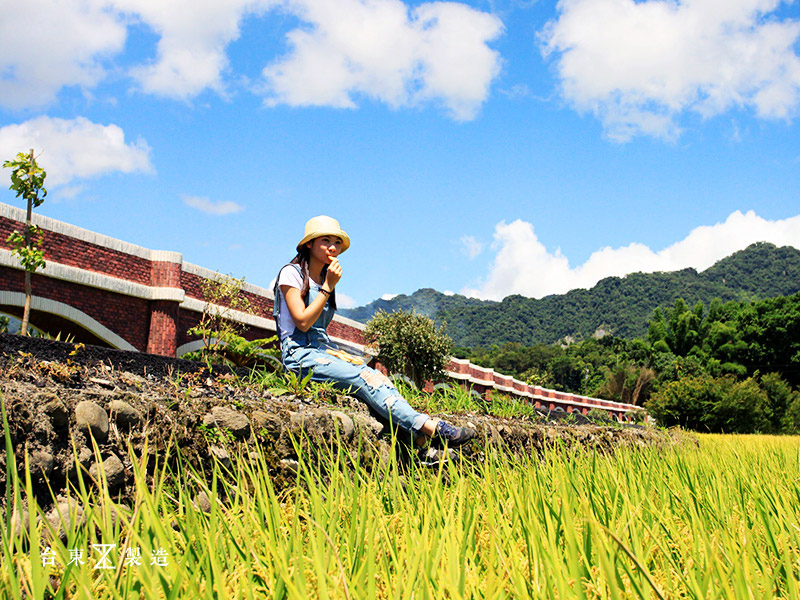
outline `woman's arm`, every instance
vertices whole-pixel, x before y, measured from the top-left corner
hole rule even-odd
[[[322,290],[317,296],[307,307],[304,302],[299,289],[288,285],[281,285],[280,289],[284,296],[289,312],[296,327],[305,332],[313,325],[322,313],[329,295],[324,292],[332,292],[341,277],[342,271],[337,259],[333,259],[328,268],[325,281],[321,287]]]

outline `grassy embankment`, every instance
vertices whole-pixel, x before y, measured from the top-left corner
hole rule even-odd
[[[215,485],[208,487],[188,469],[173,474],[159,467],[153,485],[138,484],[134,506],[114,512],[107,489],[80,487],[74,494],[85,509],[85,524],[69,526],[65,542],[45,540],[35,507],[21,526],[6,514],[0,559],[0,597],[7,598],[400,598],[800,598],[800,437],[700,436],[700,447],[679,447],[664,451],[623,449],[608,457],[582,450],[558,450],[512,462],[500,452],[489,456],[483,465],[445,464],[435,471],[421,467],[405,473],[396,464],[378,465],[370,475],[340,452],[328,452],[325,478],[301,458],[296,486],[278,494],[271,485],[264,460],[236,460],[233,475],[213,468]],[[16,507],[30,493],[30,479],[16,477],[10,465],[8,499]],[[193,508],[191,499],[204,488],[210,497],[229,496],[206,513]],[[95,544],[113,544],[104,570]],[[69,564],[76,550],[83,550],[83,565]],[[51,565],[41,564],[49,548],[54,554]],[[140,466],[136,481],[146,481]],[[138,555],[140,564],[126,564]]]

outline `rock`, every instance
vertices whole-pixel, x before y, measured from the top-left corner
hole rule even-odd
[[[59,502],[47,515],[46,519],[56,536],[65,544],[67,540],[67,533],[73,528],[80,526],[85,520],[84,510],[76,500],[72,499]],[[43,533],[46,538],[49,530],[45,529]]]
[[[299,470],[299,462],[294,459],[289,459],[285,458],[280,460],[280,466],[285,476],[296,476]]]
[[[217,406],[211,409],[211,414],[206,414],[203,420],[204,425],[227,429],[236,437],[240,439],[247,439],[250,435],[251,430],[249,419],[243,414],[230,408]]]
[[[212,505],[210,499],[205,491],[201,491],[196,495],[194,503],[196,507],[203,512],[207,513],[211,513]]]
[[[388,466],[391,460],[391,448],[390,444],[383,440],[379,440],[376,448],[382,468]]]
[[[252,413],[251,417],[255,426],[259,430],[265,430],[267,434],[274,438],[279,437],[283,428],[282,420],[278,415],[264,411],[257,410]]]
[[[339,430],[344,439],[348,440],[352,438],[355,430],[354,422],[350,416],[343,412],[339,411],[332,411],[332,415],[338,420]]]
[[[42,400],[47,399],[41,406],[42,410],[49,418],[53,427],[66,427],[69,423],[69,410],[62,400],[53,394],[39,394],[36,400]]]
[[[435,466],[447,458],[446,454],[440,449],[435,448],[431,446],[432,447],[428,447],[425,453],[421,455],[421,464],[425,466]]]
[[[42,475],[45,477],[49,477],[53,470],[54,462],[54,456],[50,452],[42,450],[31,452],[29,462],[31,474]]]
[[[106,481],[110,489],[115,489],[121,486],[125,481],[125,473],[124,466],[120,459],[114,455],[111,455],[102,462],[102,470],[105,476]],[[89,468],[89,474],[97,481],[100,477],[100,470],[96,462]]]
[[[126,519],[129,523],[131,515],[131,509],[123,505],[112,504],[109,508],[112,528],[116,527],[118,523],[124,526]]]
[[[89,381],[104,388],[108,389],[112,389],[115,387],[113,382],[109,380],[101,378],[90,378]]]
[[[289,419],[289,423],[293,428],[302,427],[305,421],[306,416],[304,413],[300,413],[292,411],[288,411]]]
[[[131,373],[124,372],[120,377],[120,381],[126,385],[139,389],[143,387],[147,384],[147,380],[145,378],[135,374]]]
[[[88,468],[92,461],[94,456],[92,451],[88,447],[84,446],[78,450],[78,461],[83,468]]]
[[[232,464],[228,452],[223,448],[219,446],[209,446],[209,451],[214,458],[224,467],[227,469],[232,469]]]
[[[75,409],[76,426],[87,436],[91,436],[99,443],[105,442],[108,436],[109,426],[108,414],[98,405],[93,401],[85,400],[78,403]]]
[[[354,415],[354,422],[361,428],[371,431],[374,436],[379,436],[383,433],[384,427],[378,420],[371,416],[363,414]]]
[[[128,428],[133,427],[139,424],[141,420],[141,413],[136,409],[126,402],[119,400],[112,400],[109,405],[109,411],[112,419],[119,427]]]

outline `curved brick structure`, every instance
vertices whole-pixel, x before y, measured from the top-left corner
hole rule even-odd
[[[206,304],[202,292],[202,281],[219,277],[218,273],[183,261],[182,255],[176,252],[151,250],[35,214],[32,221],[43,230],[46,267],[32,276],[32,322],[46,329],[71,335],[75,340],[118,348],[171,356],[181,355],[200,346],[199,341],[187,335],[186,331],[198,322]],[[449,371],[451,378],[488,396],[495,390],[525,398],[542,409],[585,412],[592,408],[602,408],[621,420],[633,406],[543,389],[461,360],[452,359]],[[25,211],[0,202],[0,311],[21,316],[24,299],[24,273],[6,241],[10,233],[24,227]],[[271,337],[276,331],[272,315],[273,291],[246,283],[243,292],[256,309],[257,315],[234,312],[232,318],[247,325],[245,336],[249,339]],[[340,344],[360,352],[364,351],[364,324],[337,316],[329,328],[330,336]]]

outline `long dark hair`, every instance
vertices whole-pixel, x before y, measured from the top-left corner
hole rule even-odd
[[[300,267],[303,279],[301,290],[301,296],[306,304],[308,304],[308,296],[310,288],[310,276],[309,271],[310,253],[310,249],[304,245],[298,251],[297,255],[291,260],[290,264],[296,264]],[[335,311],[337,307],[336,303],[335,288],[330,294],[327,300]],[[324,283],[329,265],[324,265],[321,271],[321,278]]]

